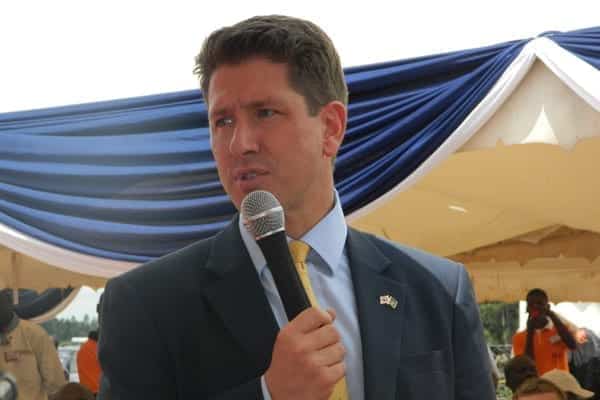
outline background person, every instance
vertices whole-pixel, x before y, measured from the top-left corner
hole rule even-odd
[[[43,328],[34,323],[19,318],[14,312],[9,290],[0,291],[0,371],[11,373],[16,379],[20,400],[47,400],[48,396],[56,392],[66,383],[62,365],[52,339]]]
[[[535,378],[539,376],[535,363],[528,355],[520,355],[514,357],[507,362],[504,368],[506,386],[514,393],[519,386],[526,380],[529,378]]]
[[[79,383],[72,382],[63,386],[50,400],[95,400],[94,394],[87,388]]]
[[[88,389],[95,395],[98,393],[101,373],[101,369],[98,359],[98,348],[97,350],[98,333],[97,329],[89,332],[87,341],[83,343],[77,353],[76,359],[77,363],[77,369],[79,377],[79,382]]]
[[[571,374],[574,376],[582,387],[595,393],[594,400],[600,399],[600,338],[590,329],[584,327],[578,329],[575,334],[577,345],[576,349],[572,351],[569,356],[569,366]]]
[[[535,361],[539,375],[554,369],[569,371],[568,362],[568,350],[577,348],[573,335],[558,316],[551,310],[546,292],[541,289],[537,288],[531,290],[527,295],[527,306],[528,318],[526,330],[515,334],[513,338],[513,355],[525,354]]]

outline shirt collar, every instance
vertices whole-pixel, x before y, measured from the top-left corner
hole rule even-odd
[[[320,257],[331,272],[334,273],[339,264],[343,254],[347,233],[347,227],[338,193],[334,190],[335,198],[335,203],[333,208],[323,218],[300,239],[311,247],[312,250]],[[242,218],[239,218],[238,225],[242,239],[253,263],[260,277],[266,266],[266,261],[259,247],[251,234],[247,231],[243,225]],[[313,252],[307,257],[311,259]],[[289,243],[291,238],[287,237]]]

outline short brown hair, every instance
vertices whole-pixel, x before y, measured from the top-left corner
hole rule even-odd
[[[521,398],[521,396],[526,396],[531,394],[554,393],[558,395],[560,400],[566,400],[567,398],[565,393],[561,390],[553,383],[549,381],[542,378],[538,378],[534,377],[526,380],[518,387],[514,394],[513,399],[517,400]]]
[[[508,361],[504,367],[505,381],[507,386],[514,392],[519,386],[522,383],[527,379],[534,377],[538,377],[538,373],[535,362],[531,358],[523,354],[514,357]]]
[[[82,385],[78,383],[71,382],[63,386],[52,398],[54,400],[94,400],[95,396],[91,391]]]
[[[339,56],[331,40],[324,31],[312,22],[288,16],[272,15],[270,16],[256,16],[229,27],[225,27],[215,31],[204,41],[202,48],[195,60],[194,73],[200,77],[200,83],[204,98],[208,101],[208,89],[212,75],[219,66],[225,64],[239,64],[254,57],[263,57],[273,62],[287,64],[290,86],[305,98],[309,114],[314,115],[327,103],[336,100],[348,105],[348,92]]]

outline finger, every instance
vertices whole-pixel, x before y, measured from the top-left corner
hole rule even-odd
[[[333,321],[334,321],[336,317],[336,313],[334,309],[330,308],[329,308],[325,311],[331,316],[332,320]]]
[[[330,324],[333,320],[331,316],[328,312],[322,310],[315,307],[311,307],[301,312],[296,318],[294,318],[290,323],[294,329],[300,332],[305,333],[311,332],[325,325]]]
[[[346,351],[344,347],[341,343],[336,343],[336,344],[329,346],[318,351],[313,355],[315,363],[319,366],[324,366],[328,367],[333,366],[340,363],[344,361]]]
[[[345,369],[345,364],[342,360],[342,362],[337,363],[330,366],[326,368],[325,374],[327,375],[327,379],[328,379],[335,384],[336,383],[344,377],[345,375],[346,367]]]
[[[324,325],[313,331],[306,334],[306,342],[309,350],[316,351],[341,342],[341,337],[338,330],[332,323]]]
[[[319,375],[311,383],[314,389],[316,389],[317,398],[321,400],[326,400],[330,398],[336,384],[338,382],[345,376],[345,366],[343,362],[341,362],[328,367],[319,368]]]

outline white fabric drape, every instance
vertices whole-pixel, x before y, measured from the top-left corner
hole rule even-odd
[[[138,263],[121,261],[92,256],[61,248],[57,246],[43,242],[35,238],[30,237],[0,223],[0,244],[48,264],[76,273],[107,278],[113,277],[136,267]]]

